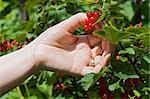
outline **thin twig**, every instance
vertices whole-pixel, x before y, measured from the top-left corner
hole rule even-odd
[[[24,98],[22,94],[19,86],[15,89],[17,89],[19,96],[20,94],[20,99],[24,99]]]

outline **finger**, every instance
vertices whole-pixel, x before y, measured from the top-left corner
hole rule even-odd
[[[80,27],[80,26],[85,24],[85,19],[86,21],[87,17],[85,13],[79,13],[75,15],[74,15],[68,19],[63,21],[59,24],[58,24],[60,29],[61,26],[62,29],[67,31],[71,33],[73,33],[76,29]]]
[[[110,60],[111,54],[107,54],[104,58],[101,63],[96,65],[93,69],[97,74],[103,67],[107,65],[109,60]]]
[[[108,41],[104,38],[102,38],[102,43],[101,43],[103,51],[107,50],[106,49],[107,42],[105,41]]]
[[[113,53],[114,49],[114,47],[112,43],[108,40],[107,39],[106,48],[106,54],[111,53]]]
[[[102,38],[98,38],[93,36],[94,35],[89,34],[87,37],[90,45],[92,47],[99,44],[102,40]]]
[[[106,51],[104,51],[102,55],[104,57],[106,55]]]
[[[101,48],[100,43],[99,46],[95,46],[92,50],[91,48],[92,58],[93,58],[97,56],[98,55],[102,55],[103,51]]]

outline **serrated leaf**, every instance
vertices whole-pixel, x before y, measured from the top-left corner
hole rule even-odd
[[[101,73],[95,74],[93,73],[87,74],[78,81],[77,83],[81,83],[81,85],[86,92],[94,82],[95,83],[103,74],[104,76],[104,72],[110,69],[107,69],[110,67],[105,67],[107,68],[103,68],[100,72]]]
[[[81,83],[81,85],[86,92],[92,84],[94,80],[93,79],[95,75],[96,74],[91,73],[86,75],[82,78],[81,78],[80,82],[79,80],[78,83]]]

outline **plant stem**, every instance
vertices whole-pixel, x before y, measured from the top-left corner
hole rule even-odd
[[[20,99],[24,99],[23,95],[22,94],[19,86],[18,85],[17,89],[19,96],[20,94]]]
[[[126,54],[125,53],[125,58],[126,56],[128,60],[133,67],[134,70],[137,75],[141,78],[142,78],[139,72],[136,67],[136,63],[132,61],[132,59]],[[120,41],[119,44],[121,46],[122,50],[125,50],[125,48]]]
[[[28,89],[27,84],[24,84],[25,90],[27,94],[28,98],[29,99],[30,99],[30,93]]]

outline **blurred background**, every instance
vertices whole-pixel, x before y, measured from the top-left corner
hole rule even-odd
[[[149,14],[150,6],[150,0],[0,0],[0,56],[1,56],[19,49],[23,47],[29,43],[34,39],[40,34],[48,28],[62,21],[79,12],[84,12],[95,11],[99,9],[97,3],[101,4],[106,3],[114,5],[109,9],[111,12],[111,16],[114,18],[116,26],[119,30],[125,30],[123,29],[130,26],[134,26],[140,24],[146,28],[149,28],[150,24],[150,18]],[[45,71],[40,71],[30,77],[21,85],[16,88],[12,89],[11,91],[0,97],[0,99],[58,99],[80,99],[78,98],[85,99],[89,99],[89,95],[93,99],[99,99],[99,88],[96,84],[95,87],[88,92],[80,88],[82,87],[76,83],[80,78],[76,78],[51,72]],[[150,87],[146,87],[134,88],[137,90],[133,93],[136,94],[130,99],[135,99],[139,95],[145,97],[141,99],[146,99],[150,98],[149,95]],[[75,34],[80,35],[85,34],[82,27],[76,31]],[[143,59],[145,66],[149,67],[150,58],[146,59],[146,63]],[[120,93],[113,90],[112,93],[116,95],[117,99],[119,99]],[[146,41],[147,46],[149,46],[149,37],[147,37]],[[125,61],[120,65],[129,63],[124,59],[121,60]],[[144,75],[149,75],[147,68]],[[103,6],[103,10],[108,8]],[[113,60],[112,64],[118,64],[114,62]],[[112,82],[119,81],[118,79]],[[118,47],[117,50],[121,50]],[[148,52],[143,52],[144,54]],[[150,55],[149,53],[145,55]],[[115,55],[113,59],[115,60]],[[109,81],[107,77],[105,78]]]

